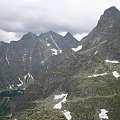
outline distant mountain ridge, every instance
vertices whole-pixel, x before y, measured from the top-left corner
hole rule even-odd
[[[68,34],[64,37],[52,31],[49,31],[49,32],[41,34],[38,36],[30,32],[24,35],[23,36],[19,41],[11,41],[10,44],[8,43],[1,42],[0,47],[0,66],[1,64],[0,73],[0,81],[8,82],[10,85],[10,81],[14,82],[11,84],[16,84],[16,82],[20,82],[18,80],[18,78],[23,76],[28,73],[30,73],[34,75],[32,76],[38,75],[43,71],[45,71],[58,64],[68,56],[72,55],[74,52],[72,49],[72,47],[76,47],[79,45],[79,41],[76,40],[72,35]]]

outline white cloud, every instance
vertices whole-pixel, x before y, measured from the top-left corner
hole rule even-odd
[[[37,1],[37,3],[42,0],[24,0],[25,2],[30,3],[36,3]]]
[[[11,40],[14,41],[18,40],[19,38],[15,32],[7,32],[0,29],[0,41],[10,42]]]
[[[81,34],[75,34],[74,37],[79,41],[84,37],[88,35],[88,33],[83,33]]]
[[[59,34],[63,36],[64,36],[68,33],[66,32],[60,32]]]

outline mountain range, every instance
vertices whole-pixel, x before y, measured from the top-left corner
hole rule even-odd
[[[11,91],[15,89],[19,90],[23,90],[25,88],[24,94],[11,97],[7,96],[3,97],[1,95],[0,103],[1,113],[2,119],[19,120],[100,120],[104,119],[115,120],[119,120],[120,116],[119,114],[120,110],[120,43],[120,11],[115,7],[109,7],[103,14],[100,18],[95,28],[85,37],[79,42],[68,32],[64,37],[52,31],[45,33],[41,34],[38,36],[32,33],[25,34],[19,41],[12,41],[10,44],[2,42],[0,44],[0,80],[1,84],[0,89],[2,93],[9,90]],[[16,88],[20,83],[26,87]],[[24,77],[27,75],[29,77]]]
[[[14,41],[10,42],[10,44],[2,42],[1,41],[0,50],[0,66],[1,64],[0,71],[0,80],[1,82],[5,82],[8,85],[15,85],[19,83],[18,77],[19,78],[29,73],[30,73],[34,76],[36,76],[42,72],[42,71],[46,71],[51,68],[58,64],[68,56],[73,54],[74,52],[75,51],[71,49],[79,46],[79,41],[74,38],[70,33],[67,33],[64,37],[54,32],[50,31],[48,33],[44,33],[37,36],[34,34],[30,32],[29,33],[24,35],[19,41]]]

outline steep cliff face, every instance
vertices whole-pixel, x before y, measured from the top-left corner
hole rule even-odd
[[[79,43],[83,45],[83,50],[86,50],[96,46],[100,44],[102,44],[102,48],[101,46],[100,51],[101,52],[104,58],[109,59],[119,59],[120,61],[120,46],[119,48],[120,40],[120,26],[119,28],[120,20],[120,12],[117,8],[113,7],[110,8],[106,10],[105,11],[103,15],[101,16],[99,21],[98,22],[97,26],[91,31],[87,37],[83,38],[81,42]],[[114,54],[111,54],[112,53]]]

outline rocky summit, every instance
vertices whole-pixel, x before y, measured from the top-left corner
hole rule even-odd
[[[38,36],[32,33],[25,34],[19,41],[14,41],[9,44],[8,43],[0,42],[0,83],[0,118],[4,120],[68,120],[119,120],[120,118],[120,53],[120,11],[115,7],[111,7],[105,11],[98,22],[97,26],[85,37],[79,42],[68,32],[64,37],[52,31],[45,33],[41,34]]]

